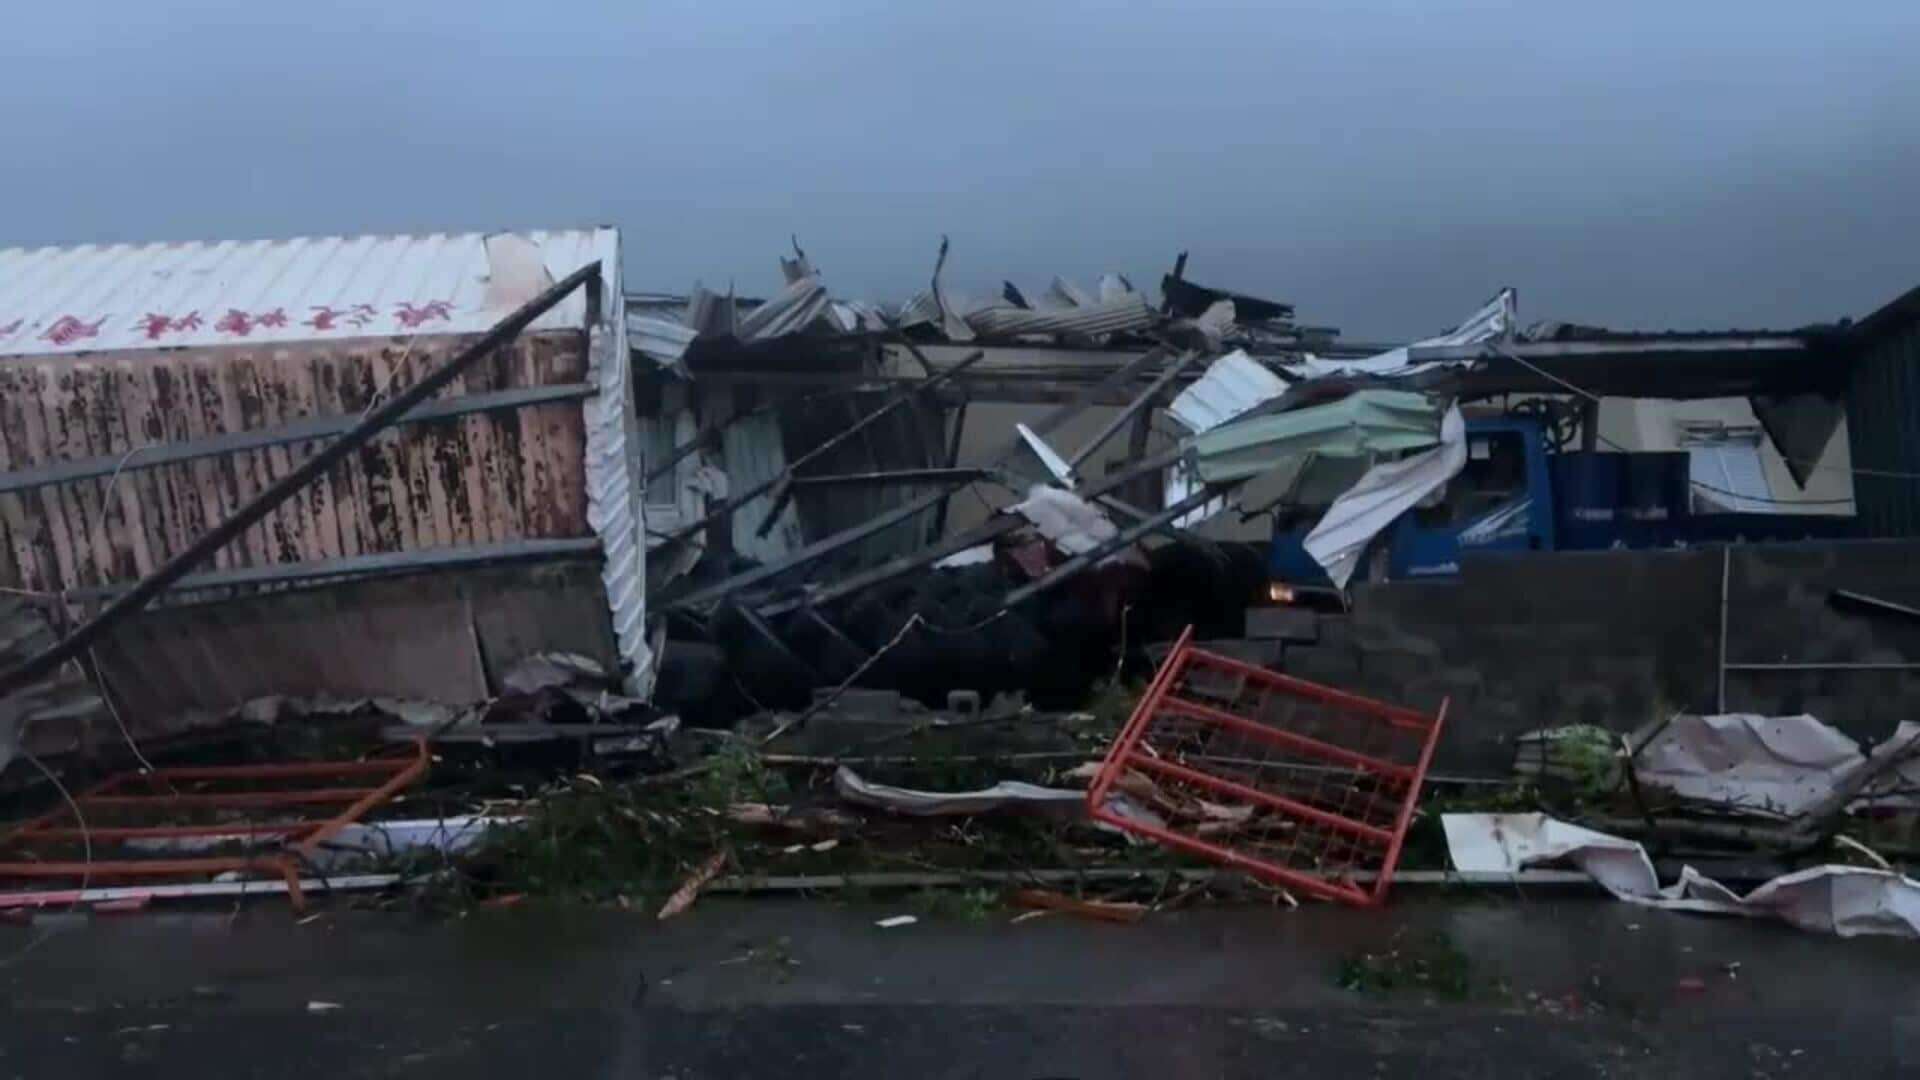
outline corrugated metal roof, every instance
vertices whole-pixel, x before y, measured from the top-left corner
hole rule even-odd
[[[1032,335],[1090,336],[1144,329],[1157,323],[1161,317],[1143,297],[1136,293],[1123,293],[1114,299],[1077,307],[1035,310],[996,306],[968,315],[967,321],[974,333],[983,338],[999,338]]]
[[[483,233],[325,237],[243,242],[147,244],[0,250],[0,356],[12,356],[365,337],[480,333],[517,305],[487,298],[491,269]],[[556,280],[596,258],[607,228],[516,233],[538,247],[548,273]],[[578,291],[532,324],[534,330],[584,326],[585,294]]]
[[[625,319],[630,348],[663,365],[669,365],[681,359],[687,349],[698,336],[698,332],[685,324],[668,319],[637,313],[629,307]]]
[[[1195,433],[1208,431],[1283,393],[1288,384],[1242,350],[1236,350],[1212,362],[1203,376],[1187,387],[1169,404],[1168,412],[1173,418]]]
[[[804,330],[827,311],[831,299],[817,276],[807,275],[794,280],[777,296],[740,319],[736,333],[742,341],[768,340]]]

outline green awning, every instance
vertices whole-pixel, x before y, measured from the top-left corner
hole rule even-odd
[[[1426,448],[1438,444],[1442,409],[1422,393],[1391,390],[1364,390],[1332,403],[1226,424],[1194,437],[1195,460],[1202,481],[1213,483],[1261,475],[1285,467],[1296,467],[1310,455],[1320,458],[1360,458]]]

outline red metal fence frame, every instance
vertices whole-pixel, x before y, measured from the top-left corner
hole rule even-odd
[[[1177,641],[1106,756],[1088,792],[1088,811],[1098,821],[1313,896],[1364,906],[1378,906],[1386,896],[1446,716],[1448,699],[1431,715],[1331,688],[1194,648],[1190,626]],[[1369,888],[1277,863],[1197,836],[1189,835],[1107,810],[1108,799],[1121,775],[1130,767],[1208,790],[1225,797],[1259,805],[1276,814],[1333,830],[1380,847],[1383,855]],[[1390,777],[1407,785],[1390,831],[1192,767],[1140,752],[1140,746],[1157,718],[1176,715],[1347,766],[1358,772]],[[1376,758],[1277,727],[1269,727],[1211,706],[1177,697],[1173,690],[1195,665],[1233,673],[1290,696],[1317,702],[1406,731],[1422,738],[1416,764],[1408,765]]]
[[[150,811],[157,817],[178,809],[227,809],[346,804],[332,816],[253,825],[248,824],[100,826],[63,825],[74,813],[66,804],[17,826],[0,838],[0,851],[58,842],[103,845],[125,840],[209,837],[283,837],[282,848],[257,854],[145,859],[92,859],[84,862],[19,860],[0,862],[0,878],[75,877],[99,881],[225,873],[231,871],[274,874],[285,880],[293,907],[305,908],[299,872],[324,842],[425,775],[431,761],[426,739],[418,739],[410,756],[367,760],[236,766],[177,767],[116,774],[74,797],[83,814],[88,807]],[[348,777],[385,777],[373,787],[307,788],[231,792],[159,793],[158,787],[198,783],[315,780]],[[152,794],[124,794],[123,789],[140,782],[157,790]]]

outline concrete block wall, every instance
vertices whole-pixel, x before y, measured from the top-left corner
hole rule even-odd
[[[1322,618],[1318,644],[1286,643],[1280,665],[1290,673],[1425,710],[1451,701],[1436,768],[1457,775],[1506,775],[1515,735],[1571,722],[1602,725],[1624,733],[1675,710],[1714,711],[1719,693],[1722,548],[1468,557],[1458,581],[1361,586],[1349,616]],[[1920,662],[1920,624],[1836,612],[1826,601],[1833,588],[1845,588],[1920,607],[1920,541],[1855,541],[1726,548],[1729,662]],[[1807,711],[1863,740],[1883,739],[1901,719],[1920,718],[1920,671],[1732,671],[1727,676],[1727,710],[1780,714]]]

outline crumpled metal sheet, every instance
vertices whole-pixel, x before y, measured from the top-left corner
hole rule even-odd
[[[600,245],[596,253],[602,268],[600,305],[601,323],[588,328],[589,378],[599,391],[582,403],[585,434],[584,471],[588,524],[602,543],[603,560],[601,578],[620,657],[627,665],[626,689],[641,700],[650,697],[657,658],[649,643],[646,622],[646,548],[642,506],[644,494],[638,418],[634,406],[631,357],[620,273],[621,255],[617,231],[599,229]]]
[[[1332,403],[1224,424],[1194,437],[1194,453],[1201,478],[1211,483],[1264,474],[1311,456],[1349,458],[1422,449],[1439,442],[1440,408],[1424,394],[1390,390],[1364,390]]]
[[[1195,434],[1207,432],[1282,394],[1288,388],[1286,382],[1242,350],[1237,349],[1211,362],[1202,376],[1182,390],[1168,406],[1168,414]]]
[[[1135,293],[1122,293],[1111,299],[1077,307],[1035,310],[1006,306],[994,306],[969,314],[965,324],[975,336],[985,339],[1000,339],[1027,336],[1092,337],[1147,329],[1161,321],[1162,317],[1143,296]],[[951,340],[967,340],[955,337],[949,331]]]
[[[1409,350],[1413,348],[1468,345],[1510,336],[1516,327],[1517,315],[1514,289],[1502,290],[1455,328],[1447,333],[1359,360],[1328,360],[1310,355],[1289,369],[1306,378],[1363,375],[1385,378],[1406,377],[1439,365],[1439,361],[1420,364],[1411,364]]]
[[[1035,485],[1029,491],[1027,499],[1008,509],[1027,518],[1037,531],[1061,551],[1070,556],[1093,550],[1118,534],[1118,529],[1101,510],[1070,492],[1043,485]]]
[[[1449,407],[1442,424],[1440,446],[1408,458],[1374,466],[1350,489],[1338,497],[1302,543],[1304,548],[1325,570],[1336,587],[1345,588],[1369,542],[1420,501],[1449,482],[1465,466],[1467,452],[1464,422],[1457,405]]]
[[[1865,786],[1849,804],[1855,809],[1870,806],[1883,809],[1920,807],[1920,757],[1912,752],[1920,746],[1920,722],[1903,721],[1892,735],[1865,753],[1853,738],[1811,716],[1763,717],[1749,713],[1708,716],[1678,715],[1652,735],[1635,757],[1635,777],[1643,787],[1661,790],[1702,807],[1733,814],[1793,818],[1809,812],[1855,780],[1862,770],[1876,770],[1891,757],[1903,758]]]
[[[905,788],[868,781],[848,767],[840,766],[835,773],[836,793],[845,801],[912,816],[963,816],[1005,809],[1025,809],[1078,815],[1083,809],[1086,797],[1080,790],[1050,788],[1017,781],[1005,781],[983,789],[955,792],[936,792]]]
[[[1635,776],[1643,787],[1667,791],[1680,798],[1731,812],[1797,817],[1830,796],[1839,784],[1868,760],[1852,738],[1809,715],[1765,717],[1749,713],[1707,716],[1677,715],[1635,754]]]
[[[831,303],[827,290],[818,277],[809,275],[792,282],[777,296],[756,308],[739,321],[736,334],[741,341],[760,341],[781,337],[804,330],[826,314]]]
[[[1563,861],[1575,865],[1618,899],[1654,908],[1702,913],[1778,918],[1800,928],[1845,937],[1873,934],[1920,938],[1920,883],[1889,871],[1833,865],[1816,867],[1777,877],[1742,895],[1686,866],[1675,883],[1662,887],[1643,847],[1636,842],[1563,822],[1539,813],[1516,814],[1443,814],[1442,821],[1452,863],[1461,872],[1484,874],[1515,873],[1530,866]]]

